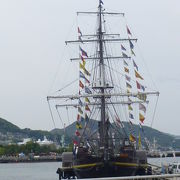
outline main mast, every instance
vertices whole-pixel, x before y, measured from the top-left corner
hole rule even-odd
[[[99,74],[100,78],[100,88],[102,96],[101,97],[101,118],[100,118],[102,125],[102,132],[100,129],[100,135],[101,143],[104,148],[104,160],[107,161],[108,159],[108,123],[106,123],[105,102],[105,95],[104,97],[105,89],[105,69],[104,65],[103,50],[103,39],[102,22],[102,2],[103,1],[99,0],[99,21],[98,34],[99,52],[99,56],[100,60],[99,62],[100,70]]]

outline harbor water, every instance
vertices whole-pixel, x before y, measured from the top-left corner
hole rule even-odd
[[[58,174],[56,174],[57,167],[58,168],[61,164],[61,162],[48,162],[50,163],[44,162],[46,163],[10,163],[0,164],[0,180],[58,180]]]
[[[44,162],[46,163],[10,163],[0,164],[0,180],[58,180],[58,176],[56,173],[57,168],[61,166],[61,162],[48,162],[50,163]],[[151,158],[147,161],[150,163],[155,165],[168,164],[166,163],[180,162],[180,157],[175,157],[177,158],[168,157],[170,158]]]

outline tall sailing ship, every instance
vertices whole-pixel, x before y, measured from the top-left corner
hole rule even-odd
[[[48,96],[48,101],[52,100],[56,100],[56,107],[62,115],[66,113],[62,109],[72,109],[74,117],[76,129],[72,141],[74,145],[73,152],[63,153],[62,158],[62,168],[58,168],[59,179],[68,178],[89,178],[126,176],[151,174],[151,168],[147,163],[146,148],[147,142],[146,138],[143,140],[143,127],[146,117],[147,107],[150,102],[149,96],[159,97],[159,92],[152,90],[145,83],[144,77],[141,72],[136,53],[136,44],[137,40],[126,24],[121,34],[110,30],[105,18],[110,16],[115,17],[124,17],[124,13],[107,12],[104,8],[103,0],[99,0],[98,6],[98,10],[94,12],[78,12],[77,15],[84,15],[88,14],[92,16],[95,15],[97,18],[95,30],[93,34],[85,34],[85,31],[78,27],[78,40],[66,41],[66,44],[73,44],[78,45],[78,56],[70,60],[77,62],[79,67],[79,76],[78,80],[72,81],[78,84],[78,89],[77,93],[68,95],[60,92],[58,95]],[[134,128],[134,124],[139,125],[139,133],[135,132]]]

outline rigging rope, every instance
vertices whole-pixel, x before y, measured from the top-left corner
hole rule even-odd
[[[159,98],[159,94],[157,97],[157,98],[154,111],[152,120],[151,125],[151,129],[155,118],[155,115],[156,111]]]
[[[56,108],[58,115],[59,118],[62,124],[62,127],[64,127],[64,125],[62,119],[58,110],[58,107],[56,107]]]
[[[68,125],[70,125],[70,121],[69,118],[68,107],[66,106],[67,115],[68,119],[68,123],[69,123]]]
[[[49,100],[47,100],[50,113],[51,117],[52,120],[55,128],[56,128],[55,120],[54,119],[51,107],[50,106]]]

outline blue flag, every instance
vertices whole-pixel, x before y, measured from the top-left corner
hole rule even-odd
[[[132,49],[134,48],[133,42],[132,44],[131,40],[129,40],[131,50]]]
[[[85,93],[90,94],[92,94],[91,90],[86,86],[85,87]]]
[[[129,113],[129,118],[134,119],[134,118],[133,114]]]

